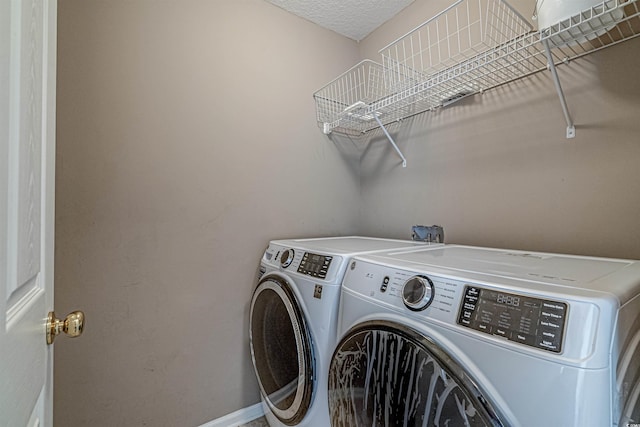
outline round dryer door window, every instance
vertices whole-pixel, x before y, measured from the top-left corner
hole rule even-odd
[[[386,321],[374,321],[364,323],[350,330],[341,341],[334,352],[329,375],[329,402],[331,425],[335,427],[380,426],[390,427],[397,426],[505,426],[487,399],[461,367],[431,339],[406,326]]]
[[[266,276],[260,282],[254,293],[251,304],[250,327],[250,341],[253,363],[263,398],[274,415],[287,425],[295,425],[304,417],[311,403],[313,390],[314,364],[312,340],[303,315],[289,284],[283,279],[277,276]]]

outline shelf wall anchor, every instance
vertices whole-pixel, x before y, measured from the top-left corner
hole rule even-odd
[[[548,63],[548,67],[551,73],[557,93],[559,97],[565,120],[567,124],[566,134],[566,138],[570,139],[575,137],[575,127],[567,105],[565,97],[558,76],[549,45],[548,39],[543,39],[542,43],[545,49],[545,53]]]
[[[374,118],[377,122],[380,127],[399,156],[402,160],[402,167],[406,168],[406,164],[407,164],[406,160],[404,156],[395,142],[381,121],[376,113],[374,111],[373,116]]]

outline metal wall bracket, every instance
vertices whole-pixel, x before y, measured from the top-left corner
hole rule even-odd
[[[566,101],[559,79],[549,45],[548,39],[543,39],[542,43],[545,49],[545,53],[548,63],[548,67],[551,73],[554,83],[561,105],[567,126],[566,133],[566,138],[570,139],[575,137],[575,127],[567,105]]]
[[[399,156],[402,160],[402,167],[406,168],[407,163],[405,158],[404,156],[395,142],[379,118],[377,114],[374,113],[373,115],[378,124]]]

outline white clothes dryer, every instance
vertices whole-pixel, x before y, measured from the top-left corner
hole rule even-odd
[[[327,381],[329,361],[335,345],[340,288],[348,263],[354,255],[406,248],[425,247],[425,243],[419,242],[350,236],[343,237],[271,241],[261,260],[259,281],[252,298],[250,312],[250,343],[252,359],[259,385],[266,418],[271,426],[327,427],[329,423],[327,400]]]
[[[330,364],[328,394],[331,425],[347,427],[368,426],[472,426],[573,427],[632,426],[640,422],[640,262],[633,261],[446,245],[427,249],[354,257],[343,282],[338,329],[338,342]]]

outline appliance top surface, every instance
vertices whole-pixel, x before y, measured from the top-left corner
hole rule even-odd
[[[530,282],[535,282],[570,288],[578,288],[611,293],[625,300],[640,293],[640,262],[631,260],[588,257],[556,254],[452,245],[445,245],[438,247],[395,251],[361,257],[363,259],[409,270],[429,270],[437,268],[459,276],[478,275],[500,277]]]
[[[407,240],[400,240],[376,238],[356,236],[348,236],[344,237],[338,237],[280,240],[271,241],[272,243],[291,248],[328,253],[332,253],[338,255],[355,255],[378,251],[388,251],[396,249],[417,248],[423,248],[439,246],[438,244],[431,244]]]

